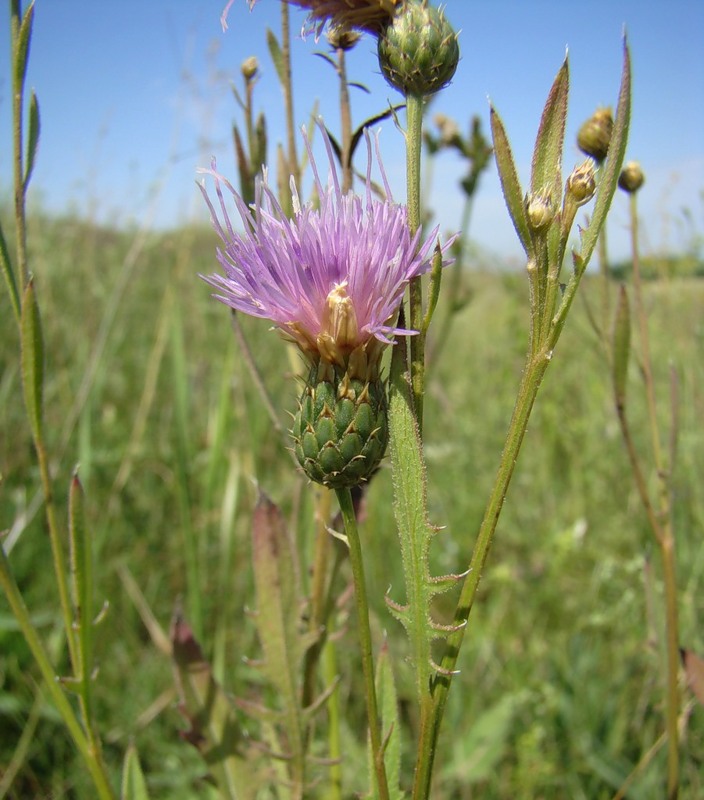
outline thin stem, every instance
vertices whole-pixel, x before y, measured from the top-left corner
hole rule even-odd
[[[10,0],[11,21],[12,65],[13,156],[14,206],[16,229],[16,248],[20,293],[22,295],[29,279],[26,244],[25,190],[23,160],[23,129],[24,69],[18,69],[19,33],[22,19],[19,0]]]
[[[453,621],[457,629],[447,637],[445,651],[441,663],[442,673],[435,677],[432,688],[434,705],[432,720],[421,733],[413,795],[414,800],[426,800],[430,795],[430,784],[439,731],[455,666],[463,639],[467,621],[471,611],[496,528],[541,381],[550,362],[549,352],[543,349],[533,357],[529,356],[523,375],[494,485],[487,504],[469,567],[469,571],[463,585]]]
[[[296,134],[294,116],[293,93],[290,39],[290,24],[288,4],[282,1],[281,6],[282,36],[282,55],[284,78],[283,87],[287,135],[288,159],[288,174],[293,176],[296,185],[300,186],[300,177],[296,146]]]
[[[341,716],[338,686],[332,693],[327,701],[328,719],[327,733],[328,737],[328,758],[332,761],[329,771],[330,787],[327,800],[342,800],[342,749],[340,732],[341,728]],[[323,650],[322,665],[326,685],[332,685],[337,678],[338,672],[336,644],[328,639],[325,643]]]
[[[642,356],[642,366],[646,393],[651,440],[658,484],[659,506],[659,518],[653,528],[661,549],[666,609],[665,627],[667,662],[666,695],[666,729],[668,738],[667,799],[673,800],[677,797],[679,782],[679,741],[677,724],[680,700],[678,683],[679,665],[679,643],[674,534],[672,524],[670,489],[670,473],[665,464],[659,431],[647,318],[643,304],[638,242],[638,226],[636,192],[630,194],[631,242],[633,258],[633,283],[635,310],[639,325]]]
[[[379,800],[389,800],[389,794],[382,743],[381,728],[376,695],[371,632],[362,553],[354,508],[350,490],[346,488],[336,490],[347,538],[355,591],[355,596],[358,618],[358,626],[367,708],[371,748],[379,796]]]
[[[307,650],[304,665],[303,708],[309,706],[313,701],[315,693],[315,671],[326,640],[327,606],[327,587],[331,544],[328,523],[330,515],[331,493],[328,489],[316,486],[315,541],[315,548],[311,582],[309,630],[320,634],[319,640]]]
[[[406,143],[408,223],[412,237],[421,226],[421,203],[420,199],[423,98],[409,93],[406,97],[407,120]],[[424,357],[425,337],[422,331],[423,319],[423,304],[421,276],[412,279],[409,285],[409,310],[410,328],[419,332],[410,337],[410,357],[411,379],[415,410],[419,429],[422,433],[424,382]]]
[[[11,568],[4,551],[0,546],[0,582],[24,637],[33,655],[44,680],[47,690],[69,733],[86,764],[92,778],[100,800],[114,800],[114,796],[98,754],[91,745],[85,733],[57,679],[49,658],[32,622],[29,613],[11,573]]]
[[[340,85],[341,144],[342,178],[342,192],[347,193],[352,189],[353,181],[353,174],[351,158],[352,125],[351,116],[351,109],[348,85],[347,81],[345,49],[337,48],[338,62],[338,73]]]

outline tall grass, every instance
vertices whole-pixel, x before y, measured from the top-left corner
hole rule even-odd
[[[96,637],[100,670],[95,692],[108,763],[117,768],[129,741],[135,741],[153,798],[207,796],[198,755],[181,742],[168,658],[158,647],[176,604],[201,598],[200,623],[218,676],[229,691],[241,694],[257,675],[240,660],[258,655],[254,626],[242,612],[253,600],[248,526],[258,484],[287,511],[302,552],[313,548],[309,502],[247,376],[229,324],[194,275],[210,268],[210,232],[194,228],[147,236],[135,251],[135,235],[36,214],[29,221],[30,258],[41,279],[47,356],[47,430],[59,474],[69,474],[78,453],[96,547],[98,600],[111,603]],[[661,584],[644,515],[640,509],[610,401],[609,378],[584,310],[578,306],[560,348],[561,379],[547,382],[531,423],[527,445],[505,507],[493,562],[485,577],[440,747],[443,753],[438,789],[443,797],[611,797],[661,733]],[[439,573],[455,570],[470,554],[525,352],[525,283],[522,275],[466,273],[472,300],[456,320],[444,355],[431,372],[426,400],[427,448],[433,517],[448,524],[432,554]],[[671,361],[681,377],[680,461],[675,478],[682,643],[701,653],[704,567],[702,476],[704,472],[703,284],[697,278],[646,283],[654,362],[664,374]],[[37,684],[32,660],[2,601],[1,763],[9,765],[20,741],[18,773],[7,797],[91,796],[91,789],[54,714]],[[59,619],[43,522],[31,508],[39,488],[23,418],[12,326],[5,325],[1,352],[2,529],[12,529],[12,565],[39,630],[60,653]],[[382,606],[385,590],[401,583],[400,567],[386,556],[395,539],[387,468],[372,482],[362,534],[376,632],[390,637],[395,654],[404,650],[403,631]],[[288,354],[264,321],[241,320],[273,395],[295,391]],[[354,678],[342,701],[346,785],[353,786],[366,757],[353,722],[364,714],[360,679]],[[699,767],[704,756],[704,718],[699,708],[692,710],[683,744],[682,797],[698,797],[704,789]],[[632,797],[660,797],[665,767],[664,748],[634,785]],[[356,653],[348,636],[338,652],[354,677]],[[644,409],[635,408],[634,432],[644,437]],[[441,595],[438,612],[451,615],[455,600]],[[414,690],[400,675],[401,707]],[[75,426],[64,427],[70,409],[76,409]],[[8,300],[2,296],[0,317],[8,319]]]

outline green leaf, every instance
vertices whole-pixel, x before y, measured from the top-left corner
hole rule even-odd
[[[25,403],[34,438],[40,438],[42,433],[43,409],[43,373],[44,353],[41,320],[34,285],[34,280],[30,279],[25,290],[22,301],[21,318],[21,363]]]
[[[630,309],[626,287],[621,285],[619,290],[612,335],[612,376],[615,401],[618,409],[622,409],[625,405],[628,367],[630,354],[631,334]]]
[[[83,698],[90,699],[90,683],[93,670],[93,562],[92,541],[85,522],[84,499],[84,492],[77,473],[73,474],[69,490],[69,534],[71,585],[75,617],[78,628],[78,638],[81,674],[78,676],[84,685]]]
[[[23,180],[23,188],[26,193],[34,167],[40,134],[40,116],[38,103],[35,92],[32,90],[30,100],[28,130],[28,137],[25,173]]]
[[[255,800],[263,779],[256,765],[258,752],[244,734],[240,726],[235,705],[214,679],[210,665],[205,659],[189,625],[177,613],[172,623],[171,633],[172,653],[175,678],[181,702],[180,709],[183,715],[190,723],[190,729],[182,735],[197,748],[206,762],[222,796],[231,800]]]
[[[254,511],[252,531],[252,553],[257,603],[256,624],[264,655],[262,669],[277,693],[282,709],[282,721],[285,726],[293,781],[301,778],[302,765],[305,754],[305,722],[302,706],[302,663],[306,650],[318,638],[303,630],[301,614],[302,603],[298,565],[293,544],[280,509],[268,498],[261,493]]]
[[[569,85],[569,70],[566,58],[553,83],[544,108],[536,140],[532,162],[531,191],[537,194],[548,187],[554,209],[559,207],[561,201],[562,181],[562,154],[567,112]]]
[[[15,82],[14,87],[15,92],[21,93],[24,85],[29,58],[29,53],[32,31],[34,8],[33,1],[28,7],[25,13],[19,28],[17,39],[15,44],[14,63]]]
[[[427,521],[426,493],[427,485],[426,472],[418,426],[415,417],[405,352],[406,344],[402,338],[393,348],[390,375],[389,398],[390,451],[394,491],[393,508],[400,541],[406,596],[406,606],[388,602],[391,612],[404,626],[410,642],[417,696],[420,704],[428,694],[432,668],[431,647],[433,639],[438,637],[430,625],[430,605],[433,595],[428,563],[429,544],[436,530]]]
[[[6,240],[0,225],[0,264],[10,299],[14,314],[19,325],[21,318],[21,305],[18,288]]]
[[[402,800],[404,794],[401,790],[400,783],[401,755],[401,726],[398,713],[398,703],[392,663],[387,642],[385,642],[379,654],[376,670],[376,691],[380,710],[382,733],[384,744],[384,759],[390,796],[390,800]]]
[[[530,258],[532,251],[532,240],[525,212],[524,197],[516,171],[512,153],[504,125],[495,109],[492,107],[490,113],[490,120],[495,158],[503,193],[509,213],[526,255]]]
[[[271,57],[275,67],[279,80],[282,85],[285,85],[286,81],[285,67],[283,55],[280,45],[274,33],[267,27],[266,33],[267,43]]]
[[[149,795],[145,778],[141,768],[137,751],[133,743],[130,743],[126,751],[123,763],[121,790],[120,796],[121,800],[149,800]]]
[[[607,156],[597,190],[596,200],[593,214],[589,225],[582,235],[581,259],[585,269],[591,257],[611,204],[623,163],[627,144],[631,109],[631,76],[630,55],[627,42],[624,38],[623,51],[623,67],[619,97],[614,126]]]

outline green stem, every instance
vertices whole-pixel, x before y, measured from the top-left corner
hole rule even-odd
[[[342,749],[340,733],[341,725],[341,717],[339,695],[339,688],[336,688],[330,696],[327,702],[328,718],[327,732],[328,736],[328,757],[332,763],[329,769],[330,788],[326,800],[342,800],[343,796],[342,789]],[[329,686],[333,684],[337,678],[338,674],[336,644],[328,639],[324,644],[322,662],[325,684]]]
[[[406,98],[407,124],[406,141],[408,223],[412,237],[421,226],[421,203],[420,198],[423,97],[409,94]],[[423,322],[423,304],[421,276],[412,279],[409,285],[409,315],[410,329],[419,332],[410,337],[410,358],[411,380],[416,416],[420,432],[422,433],[424,382],[424,359],[425,337],[422,330]]]
[[[24,637],[33,655],[44,680],[48,692],[80,754],[84,760],[91,775],[100,800],[114,800],[114,795],[98,753],[91,745],[57,679],[49,658],[33,624],[18,587],[12,576],[10,565],[4,551],[0,546],[0,582]]]
[[[432,717],[421,731],[413,796],[413,800],[425,800],[429,798],[433,764],[439,731],[455,666],[466,629],[465,625],[471,611],[502,508],[515,467],[537,393],[550,360],[549,351],[543,349],[534,356],[529,357],[523,375],[495,481],[484,515],[473,552],[468,575],[463,584],[452,625],[458,626],[457,630],[448,635],[441,664],[442,672],[434,678],[432,689],[434,703]]]
[[[679,775],[679,749],[678,720],[680,699],[678,683],[679,667],[679,642],[675,553],[675,544],[672,520],[670,490],[670,471],[672,467],[665,464],[659,431],[647,318],[643,302],[638,243],[638,226],[636,192],[630,194],[631,243],[633,258],[633,281],[635,312],[639,324],[642,355],[642,367],[646,392],[648,415],[655,469],[658,483],[659,504],[658,525],[651,525],[660,547],[662,560],[666,610],[665,625],[667,664],[666,691],[666,726],[668,741],[667,798],[673,800],[678,797]]]
[[[19,35],[22,19],[19,0],[10,0],[12,53],[12,103],[13,125],[13,162],[14,184],[14,207],[16,226],[16,238],[17,268],[19,279],[20,297],[23,293],[29,279],[29,274],[27,262],[26,240],[25,193],[23,161],[23,112],[24,90],[24,69],[19,68],[18,59]]]
[[[380,721],[377,704],[369,613],[361,547],[354,508],[350,490],[346,488],[336,490],[347,538],[355,591],[355,596],[358,618],[358,626],[369,726],[370,740],[379,800],[390,800],[383,752]]]
[[[338,73],[340,84],[341,143],[342,179],[342,191],[344,195],[352,189],[353,175],[351,157],[352,126],[351,117],[351,107],[347,80],[345,50],[339,47],[337,51],[338,61]]]
[[[290,35],[290,24],[288,4],[285,2],[281,2],[282,38],[283,84],[283,88],[287,134],[288,158],[288,172],[294,179],[296,185],[300,187],[300,177],[296,146],[296,133],[294,117]]]

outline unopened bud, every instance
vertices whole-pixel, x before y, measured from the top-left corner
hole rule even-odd
[[[566,182],[566,192],[578,206],[588,202],[594,195],[596,188],[595,171],[593,159],[588,159],[582,164],[575,168],[569,176]]]
[[[630,194],[637,192],[643,184],[645,179],[643,171],[638,162],[630,161],[623,167],[618,180],[619,187]]]
[[[241,72],[246,81],[248,82],[254,79],[258,72],[259,66],[257,58],[254,56],[250,56],[241,63]]]
[[[427,4],[427,0],[407,0],[378,38],[378,53],[381,69],[387,81],[404,94],[423,97],[437,92],[449,83],[454,75],[459,59],[459,48],[456,34],[441,10]]]
[[[549,227],[555,216],[555,211],[553,207],[550,194],[548,190],[541,190],[541,191],[529,194],[526,199],[526,214],[529,225],[534,232],[539,233],[546,231]]]
[[[598,162],[603,161],[607,155],[613,129],[613,116],[610,108],[599,108],[581,127],[578,132],[577,141],[579,148],[587,155],[592,157]]]
[[[348,26],[343,24],[337,24],[329,26],[326,36],[328,42],[333,49],[347,51],[353,48],[357,43],[361,37],[361,33],[352,29]]]

